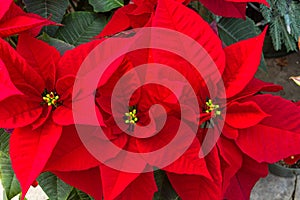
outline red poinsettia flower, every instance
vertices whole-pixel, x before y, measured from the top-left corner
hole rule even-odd
[[[180,109],[177,98],[171,91],[164,87],[153,84],[138,87],[142,78],[135,74],[128,78],[129,82],[124,83],[122,89],[118,90],[120,93],[114,104],[118,106],[118,116],[113,116],[111,105],[112,90],[119,79],[128,71],[135,68],[134,59],[139,59],[139,64],[141,64],[141,57],[137,58],[133,56],[126,55],[121,65],[117,67],[112,67],[111,78],[104,83],[100,84],[96,99],[102,114],[105,126],[104,130],[108,138],[116,145],[128,151],[143,153],[160,149],[170,142],[175,135],[177,130],[176,128],[180,122]],[[200,142],[196,137],[192,142],[191,146],[177,159],[172,163],[167,166],[162,168],[166,173],[172,185],[182,199],[188,199],[195,198],[200,199],[221,199],[221,185],[222,179],[220,171],[220,163],[216,148],[205,158],[199,158]],[[223,70],[225,62],[221,41],[209,27],[210,26],[194,12],[180,3],[170,0],[160,0],[151,23],[154,27],[168,28],[172,30],[181,32],[193,38],[209,52],[220,70]],[[141,185],[134,183],[140,178],[147,184],[148,192],[141,193],[140,198],[147,199],[152,199],[156,188],[152,173],[142,173],[147,167],[155,165],[155,160],[146,160],[146,161],[139,163],[140,173],[128,173],[105,166],[100,166],[104,198],[111,199],[117,199],[129,188],[133,187],[135,191],[145,191],[145,185]],[[179,62],[173,59],[153,50],[144,61],[144,64],[150,60],[171,66],[196,83],[199,77],[195,75],[193,70],[188,70],[190,66],[183,60]],[[163,106],[167,114],[167,118],[164,126],[157,135],[150,137],[146,137],[156,132],[161,123],[161,118],[156,118],[150,123],[151,114],[149,114],[149,108],[155,104],[159,104]],[[144,136],[147,138],[140,138],[129,135],[118,127],[115,121],[121,121],[127,126],[128,130],[139,136]],[[177,82],[177,89],[184,92],[186,82]],[[130,95],[130,89],[137,89],[131,97],[129,104],[124,97]],[[190,133],[196,135],[189,127],[188,122],[185,126],[186,136]],[[116,155],[111,155],[107,160],[122,160]],[[166,155],[173,152],[165,152],[156,159],[158,160],[168,156]],[[143,132],[139,132],[139,128],[147,125],[147,129]],[[156,75],[164,75],[151,73],[153,79]],[[182,145],[185,144],[186,139],[182,138]],[[199,84],[195,84],[194,88],[199,87]],[[175,62],[173,66],[169,62]],[[144,53],[149,53],[146,49]]]
[[[268,2],[265,0],[250,0],[252,1],[246,0],[199,0],[200,2],[212,12],[217,15],[223,16],[225,17],[244,18],[245,18],[246,11],[246,7],[248,2],[256,2],[264,4],[267,6],[269,6]]]
[[[26,13],[11,0],[1,0],[0,2],[1,6],[0,11],[0,37],[8,37],[8,36],[27,31],[27,33],[32,35],[35,36],[39,33],[42,26],[51,25],[58,25],[48,19],[43,18],[38,15],[30,13]]]
[[[49,158],[57,162],[46,166],[51,170],[64,169],[59,162],[59,158],[51,155],[52,153],[63,158],[63,154],[52,151],[57,144],[61,144],[60,140],[66,141],[65,134],[76,134],[75,129],[65,128],[74,123],[72,118],[71,103],[72,87],[76,73],[75,69],[79,67],[86,54],[88,54],[99,41],[92,42],[68,52],[62,58],[56,49],[41,41],[24,34],[19,36],[17,50],[14,50],[5,40],[0,40],[1,89],[0,102],[0,127],[7,128],[14,128],[10,141],[10,154],[13,168],[21,185],[24,197],[29,187],[43,170]],[[69,151],[63,150],[70,155],[78,154],[87,155],[86,149],[76,149],[79,142],[75,142],[77,138],[73,137],[68,139],[71,144],[65,143],[64,146],[69,147]],[[93,158],[83,164],[75,163],[72,167],[80,170],[95,166]],[[73,59],[75,57],[79,58],[77,60]]]
[[[212,117],[217,131],[222,131],[222,134],[217,143],[221,158],[223,161],[222,167],[223,175],[223,187],[226,197],[240,199],[249,198],[250,192],[256,181],[262,176],[267,174],[267,163],[272,163],[282,159],[290,155],[299,153],[300,133],[299,110],[295,104],[285,99],[267,94],[257,94],[263,91],[274,92],[280,90],[281,87],[253,78],[259,64],[265,31],[260,36],[239,42],[225,48],[226,60],[226,66],[222,76],[225,86],[227,99],[226,108],[227,110],[224,127],[218,127],[218,114],[222,114],[222,105],[216,106],[218,98],[213,99],[207,104],[215,111]],[[257,170],[252,170],[248,166],[252,163]]]

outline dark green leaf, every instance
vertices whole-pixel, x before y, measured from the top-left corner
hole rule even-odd
[[[255,25],[254,21],[249,18],[246,18],[246,20],[233,18],[222,18],[217,24],[220,37],[222,40],[227,46],[237,42],[241,40],[244,40],[253,37],[257,36],[260,32],[259,28]],[[259,68],[265,71],[266,71],[266,65],[264,60],[264,56],[262,54],[262,56]]]
[[[99,34],[104,27],[106,25],[107,21],[106,17],[103,15],[98,15],[94,13],[88,12],[77,12],[69,14],[63,19],[63,22],[64,26],[59,28],[57,32],[57,38],[62,40],[72,45],[76,46],[80,44],[85,43],[89,41],[95,36]]]
[[[93,198],[92,198],[88,195],[81,191],[76,189],[77,188],[73,188],[72,192],[70,194],[67,199],[68,200],[93,200]]]
[[[0,162],[1,178],[2,184],[6,194],[7,198],[10,199],[12,198],[21,192],[21,189],[18,181],[11,166],[10,158],[9,157],[6,153],[0,152]]]
[[[35,13],[45,18],[47,18],[51,17],[51,20],[55,22],[60,23],[64,15],[69,4],[67,0],[24,0],[25,5],[28,12]],[[54,36],[55,33],[58,28],[57,26],[51,26],[47,27],[44,27],[44,31],[51,36]]]
[[[93,7],[95,12],[104,12],[111,11],[113,9],[124,6],[124,1],[122,0],[89,0],[89,2]]]
[[[176,193],[172,187],[165,172],[161,170],[158,170],[154,172],[156,182],[158,189],[158,190],[155,194],[153,199],[156,200],[167,200],[165,199],[172,200],[180,200],[180,198]]]
[[[39,184],[47,195],[48,195],[49,199],[54,200],[66,200],[72,190],[72,187],[69,185],[65,183],[56,176],[53,174],[49,172],[44,172],[46,173],[41,174],[38,179]]]
[[[8,155],[9,142],[10,134],[6,133],[2,128],[1,131],[2,132],[0,136],[0,151],[1,151],[6,154]]]
[[[54,38],[51,37],[45,33],[44,33],[38,38],[46,42],[50,45],[56,48],[60,53],[62,55],[66,52],[64,51],[70,50],[76,47],[74,46],[69,44],[61,40]]]

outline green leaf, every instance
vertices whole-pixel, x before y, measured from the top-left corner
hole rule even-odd
[[[70,194],[67,199],[68,200],[93,200],[93,198],[81,191],[75,188],[73,188],[72,192]]]
[[[95,12],[104,12],[111,11],[113,9],[124,6],[124,1],[122,0],[89,0],[89,2],[93,7]]]
[[[0,140],[0,151],[6,154],[7,156],[8,154],[9,142],[10,134],[6,133],[3,129],[1,129]]]
[[[172,187],[165,172],[161,170],[158,170],[154,172],[156,182],[158,189],[158,190],[155,194],[153,199],[156,200],[166,200],[164,199],[173,200],[180,200],[180,198],[176,193]]]
[[[233,18],[223,18],[218,22],[217,26],[218,26],[219,35],[222,40],[227,46],[237,42],[241,40],[243,40],[257,36],[260,32],[259,28],[255,25],[254,21],[249,18],[246,18],[246,20]],[[259,68],[265,71],[266,71],[266,64],[264,60],[264,56],[262,55]]]
[[[66,42],[72,45],[76,46],[80,44],[85,43],[89,41],[95,36],[99,34],[107,23],[107,18],[103,15],[98,15],[94,13],[90,12],[77,12],[69,14],[63,19],[62,23],[65,26],[60,27],[57,32],[57,38]]]
[[[66,200],[68,196],[72,190],[72,187],[69,185],[65,183],[56,176],[53,174],[49,172],[44,172],[46,173],[41,174],[38,179],[39,184],[42,188],[43,190],[51,200]]]
[[[62,55],[66,52],[64,51],[70,50],[76,47],[63,41],[55,38],[50,37],[50,36],[45,33],[44,33],[38,38],[46,42],[50,45],[56,48],[60,53]]]
[[[4,200],[8,200],[6,195],[5,192],[1,195],[3,195],[2,198]]]
[[[0,152],[0,164],[1,178],[2,184],[6,194],[6,197],[9,199],[13,198],[15,196],[21,192],[21,189],[18,181],[11,166],[11,162],[9,157],[6,153]]]
[[[67,0],[24,0],[24,2],[26,6],[27,11],[33,13],[40,15],[42,17],[47,18],[51,17],[51,20],[55,22],[60,23],[64,15],[69,4]],[[52,36],[54,36],[55,33],[58,28],[57,26],[51,26],[47,27],[44,27],[43,31]]]

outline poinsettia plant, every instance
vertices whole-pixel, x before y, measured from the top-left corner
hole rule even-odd
[[[23,200],[30,187],[40,185],[50,199],[226,199],[248,199],[252,188],[259,178],[268,175],[267,165],[300,153],[300,111],[297,105],[280,97],[264,93],[282,90],[281,86],[254,78],[257,68],[264,69],[262,49],[266,29],[261,32],[245,14],[247,0],[186,1],[182,0],[88,0],[19,1],[1,0],[0,15],[0,121],[0,173],[7,200],[21,193]],[[168,52],[156,44],[167,45],[172,51]],[[174,139],[178,142],[171,148],[166,148]],[[115,48],[123,52],[108,63],[116,55]],[[104,73],[97,80],[93,77],[99,72]],[[256,2],[268,5],[265,0],[256,0]],[[144,42],[143,48],[132,48]],[[149,153],[159,151],[155,156]],[[168,69],[158,68],[167,65]],[[164,30],[171,34],[164,35]],[[94,88],[89,88],[95,81]],[[202,13],[209,14],[209,18]]]

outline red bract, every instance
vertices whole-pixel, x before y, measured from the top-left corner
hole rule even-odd
[[[108,36],[110,36],[130,28],[137,28],[144,27],[148,22],[154,10],[157,0],[136,0],[131,4],[126,5],[123,7],[118,9],[114,14],[109,22],[104,28],[101,33],[97,36],[98,38]]]
[[[246,7],[248,2],[256,2],[264,4],[268,6],[269,6],[268,2],[265,0],[255,0],[251,1],[247,0],[199,0],[200,2],[212,12],[217,15],[223,16],[226,17],[243,18],[247,17],[245,16],[246,12]]]
[[[1,7],[0,10],[0,37],[6,37],[19,33],[26,32],[32,36],[36,36],[40,31],[42,27],[42,26],[51,25],[58,25],[48,19],[43,18],[38,15],[30,13],[26,13],[11,0],[0,0]]]
[[[75,69],[79,67],[84,56],[98,43],[96,42],[79,47],[80,51],[76,49],[68,52],[62,58],[56,49],[41,41],[24,34],[19,36],[17,50],[14,50],[8,43],[1,39],[0,44],[1,77],[3,81],[1,82],[0,109],[0,127],[9,128],[14,128],[10,141],[10,154],[13,168],[21,184],[24,197],[29,187],[41,172],[42,172],[56,145],[60,144],[60,140],[66,141],[62,134],[72,134],[73,129],[66,129],[66,126],[74,124],[71,111],[71,103],[72,87],[76,73]],[[75,137],[71,137],[69,141],[71,144],[62,144],[70,148],[68,153],[72,154],[78,143]],[[49,168],[62,170],[58,161],[57,165],[53,162]],[[80,167],[78,163],[71,167],[86,170],[86,166]],[[77,148],[77,153],[88,154],[85,149],[79,150]],[[93,167],[93,160],[84,163],[90,167]],[[56,156],[53,161],[60,160]],[[56,153],[56,155],[63,156],[62,154]],[[77,60],[73,59],[75,57],[79,58]],[[71,70],[67,70],[69,66]]]
[[[293,165],[297,163],[300,159],[300,154],[296,154],[298,155],[292,155],[282,160],[284,161],[284,162],[290,165]],[[300,102],[296,102],[295,104],[299,107],[300,106]]]
[[[112,18],[97,37],[99,38],[107,36],[110,36],[125,30],[132,28],[139,28],[152,25],[151,24],[151,18],[152,18],[155,11],[155,8],[157,4],[157,0],[133,0],[130,4],[123,6],[125,7],[120,8],[116,11],[112,17]],[[177,2],[184,3],[188,3],[189,1],[180,0],[176,0]]]
[[[290,156],[282,160],[287,164],[290,165],[294,165],[295,164],[299,161],[300,157],[299,153],[298,155],[296,155]]]

